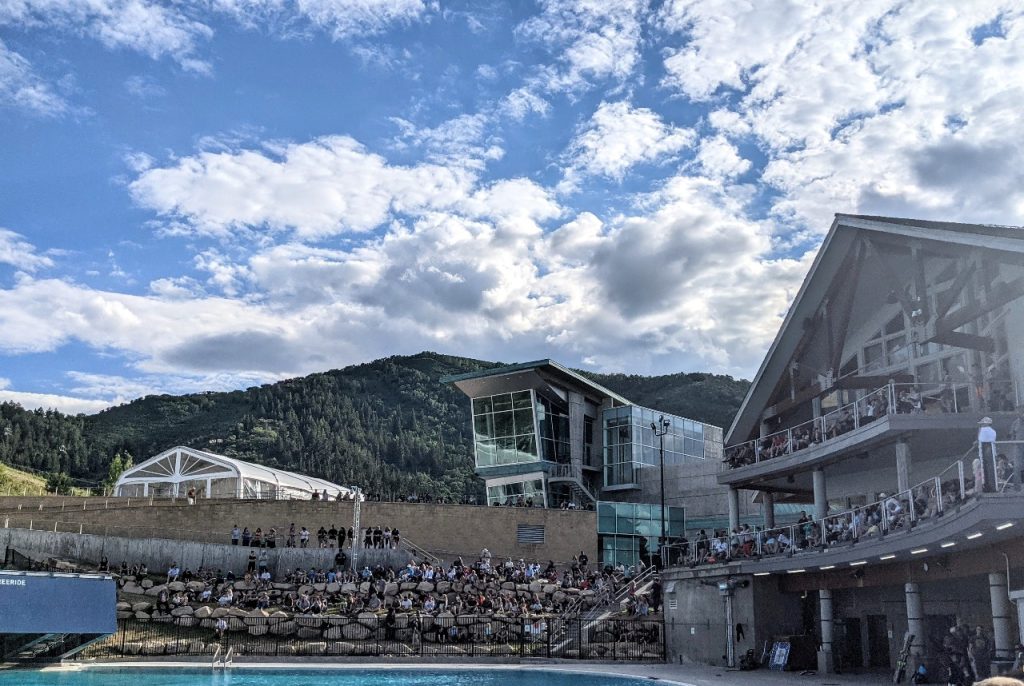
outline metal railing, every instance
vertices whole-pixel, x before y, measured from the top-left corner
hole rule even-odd
[[[818,417],[756,439],[726,447],[724,460],[732,469],[788,455],[832,440],[890,414],[924,414],[996,411],[1011,411],[1018,403],[1016,382],[992,380],[985,383],[990,390],[1002,384],[1013,390],[1013,395],[999,394],[1004,400],[995,401],[996,394],[971,384],[946,382],[942,383],[891,383],[871,391],[851,402],[829,411]]]
[[[664,554],[671,563],[691,565],[716,564],[750,558],[758,559],[796,555],[806,551],[829,549],[911,530],[921,522],[938,518],[969,500],[985,494],[1000,494],[1012,490],[1021,490],[1024,479],[1024,440],[996,441],[992,448],[986,446],[980,450],[977,442],[963,455],[937,474],[904,490],[881,494],[875,501],[818,519],[813,518],[770,529],[745,527],[727,534],[699,535],[695,540],[667,545]]]
[[[401,614],[388,619],[384,616],[360,617],[305,615],[293,618],[225,617],[228,628],[218,637],[215,619],[200,619],[190,616],[119,620],[117,632],[86,649],[81,655],[84,659],[117,659],[123,657],[170,655],[210,657],[218,653],[239,656],[392,656],[529,657],[627,661],[664,661],[665,641],[663,622],[650,619],[608,619],[589,622],[579,617],[574,619],[472,615],[440,617],[416,614]],[[555,641],[555,635],[568,636],[572,639]]]

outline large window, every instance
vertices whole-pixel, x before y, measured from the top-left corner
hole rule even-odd
[[[534,421],[533,392],[528,390],[472,399],[474,437],[477,467],[487,467],[539,461]]]
[[[541,459],[559,463],[568,463],[570,459],[569,424],[568,407],[560,401],[555,401],[535,393],[538,424],[540,431]]]
[[[544,495],[544,485],[542,477],[519,481],[511,481],[487,486],[487,505],[524,506],[533,506],[542,507],[546,505]]]
[[[650,557],[659,555],[659,540],[661,536],[661,513],[659,504],[600,502],[598,506],[598,534],[603,564],[632,566],[642,559],[647,564],[651,563]],[[669,538],[676,538],[683,535],[685,527],[684,509],[679,507],[666,507],[666,526]]]
[[[692,420],[635,406],[606,409],[603,414],[605,437],[605,453],[604,466],[605,486],[615,486],[637,484],[637,469],[659,464],[662,437],[657,436],[651,426],[663,418],[668,422],[664,442],[664,457],[666,465],[679,464],[690,459],[703,459],[714,456],[708,454],[708,442],[714,442],[716,434],[714,428]]]

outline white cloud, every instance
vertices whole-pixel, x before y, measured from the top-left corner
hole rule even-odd
[[[642,23],[647,11],[647,0],[541,0],[541,14],[528,19],[517,27],[517,34],[527,40],[539,42],[548,46],[557,56],[556,65],[544,70],[536,80],[537,89],[555,91],[576,91],[586,89],[598,82],[610,81],[620,85],[634,74],[639,64]]]
[[[26,241],[22,236],[12,231],[0,227],[0,264],[7,264],[27,272],[33,272],[39,268],[54,266],[51,258],[37,253],[35,246]]]
[[[11,50],[0,39],[0,106],[12,107],[43,116],[55,116],[63,114],[69,110],[68,105],[62,96],[36,74],[31,64],[21,55]]]
[[[0,394],[0,401],[8,401],[16,403],[27,409],[52,409],[69,414],[92,414],[101,411],[114,404],[110,401],[75,397],[63,395],[31,392],[23,392],[6,389],[1,389]]]
[[[706,174],[713,177],[732,178],[747,172],[751,166],[751,162],[740,156],[738,149],[724,136],[719,135],[701,140],[696,160]]]
[[[696,137],[692,130],[667,124],[652,110],[645,108],[634,108],[626,100],[614,103],[602,102],[589,121],[581,127],[567,149],[565,156],[568,162],[562,189],[572,189],[582,176],[599,175],[621,181],[627,170],[640,163],[656,162],[691,145]]]
[[[396,213],[415,213],[446,207],[463,197],[474,179],[469,171],[432,164],[395,167],[348,136],[332,136],[300,144],[285,144],[258,151],[205,152],[178,160],[175,166],[149,169],[129,186],[135,201],[174,221],[186,222],[197,232],[218,235],[249,229],[268,229],[275,232],[290,231],[303,238],[323,237],[349,231],[362,232],[380,226]]]
[[[498,106],[499,113],[503,114],[518,122],[524,120],[529,114],[547,115],[550,109],[550,103],[526,87],[520,87],[508,93],[500,102]]]
[[[421,20],[438,11],[437,3],[420,0],[212,0],[211,4],[216,10],[228,14],[241,24],[252,27],[277,24],[286,34],[302,30],[303,26],[296,21],[301,19],[309,23],[312,28],[328,32],[336,41],[380,33],[391,26],[408,24]]]
[[[212,35],[212,30],[205,24],[189,17],[175,5],[167,6],[143,0],[8,0],[0,5],[0,25],[13,25],[82,34],[99,41],[109,49],[129,49],[156,59],[169,56],[187,70],[206,73],[210,65],[195,56],[197,44]]]
[[[490,117],[482,113],[464,114],[443,122],[435,127],[417,127],[409,121],[399,118],[391,118],[401,131],[398,141],[400,148],[409,145],[423,149],[428,160],[439,163],[451,162],[459,166],[470,168],[483,168],[488,161],[499,159],[504,155],[501,139],[488,132],[491,122]]]
[[[716,0],[680,0],[667,4],[662,15],[665,26],[683,38],[684,44],[665,59],[666,84],[696,101],[717,96],[726,88],[740,93],[708,118],[713,127],[729,135],[753,135],[769,158],[760,179],[779,194],[772,211],[785,222],[819,232],[827,228],[833,212],[860,212],[999,223],[1012,222],[1024,209],[1024,125],[1017,114],[1024,95],[1024,10],[1019,3],[997,0],[952,4],[874,0],[857,3],[732,3]],[[998,35],[982,42],[972,39],[976,28],[998,22]]]

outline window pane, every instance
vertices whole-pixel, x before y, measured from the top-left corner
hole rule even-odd
[[[474,429],[477,439],[484,439],[494,437],[493,430],[493,417],[489,414],[474,416]]]
[[[484,397],[482,398],[477,398],[472,401],[473,409],[473,414],[482,414],[491,411],[492,408],[491,397]]]
[[[497,437],[509,436],[513,436],[515,433],[512,412],[498,412],[491,415],[493,418],[493,435]]]
[[[521,391],[512,394],[512,400],[514,408],[520,409],[525,408],[532,408],[532,400],[530,391]]]

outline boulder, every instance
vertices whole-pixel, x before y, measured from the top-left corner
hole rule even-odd
[[[364,594],[364,595],[369,593],[371,589],[370,582],[361,582],[358,588],[360,593]]]
[[[231,617],[237,617],[242,618],[249,616],[249,612],[241,608],[228,608],[227,615]]]
[[[205,582],[201,581],[191,581],[186,584],[186,588],[191,591],[196,592],[200,592],[204,590],[206,586]]]
[[[144,591],[145,595],[150,596],[158,596],[161,590],[166,590],[167,586],[165,585],[161,585],[159,586],[153,586],[149,588]]]
[[[456,618],[457,624],[464,626],[468,626],[476,624],[477,620],[477,616],[473,615],[461,615]]]
[[[327,653],[333,655],[351,655],[355,651],[355,647],[351,642],[333,641],[327,645]]]
[[[125,608],[136,612],[140,611],[145,612],[149,612],[153,608],[153,604],[145,601],[135,603],[131,604],[129,608]],[[118,603],[118,609],[123,609],[120,607],[122,603]]]
[[[302,654],[309,655],[321,655],[325,653],[327,645],[326,642],[309,642],[301,647]]]
[[[357,585],[352,582],[347,582],[341,585],[341,593],[355,593],[358,589]]]
[[[178,626],[186,627],[190,627],[198,625],[200,621],[193,616],[180,616],[175,618],[174,623]]]
[[[123,650],[123,654],[128,655],[138,655],[142,648],[143,644],[139,642],[130,642],[124,644]]]
[[[147,621],[152,617],[149,613],[142,611],[138,611],[134,613],[135,619],[142,621]]]
[[[272,586],[273,589],[281,591],[290,591],[295,589],[294,585],[289,583],[273,583]]]
[[[431,582],[427,581],[423,581],[416,585],[416,590],[421,593],[432,593],[435,589],[435,585]]]
[[[139,584],[143,589],[147,589],[151,588],[156,584],[150,579],[147,578],[142,580]]]
[[[296,634],[298,638],[307,640],[321,637],[321,631],[317,628],[301,626],[297,630]]]
[[[121,593],[129,595],[142,595],[146,593],[145,589],[133,583],[126,584],[120,589]]]
[[[396,595],[399,591],[399,585],[396,583],[389,583],[385,585],[384,592],[384,596],[391,597]]]
[[[176,592],[185,591],[186,587],[185,583],[180,581],[175,581],[167,584],[168,590],[172,592]]]
[[[185,605],[174,608],[171,612],[171,616],[175,617],[193,616],[194,610],[190,605]]]
[[[298,592],[300,594],[304,594],[309,595],[313,593],[313,586],[307,584],[299,587]]]
[[[297,629],[297,624],[293,621],[277,621],[279,622],[272,623],[269,630],[271,634],[280,636],[287,635],[291,635],[295,633]]]
[[[200,606],[192,615],[199,619],[203,619],[210,618],[213,614],[214,610],[209,606]]]
[[[116,619],[120,620],[127,619],[133,617],[133,613],[130,611],[116,611]]]
[[[543,585],[539,582],[532,582],[528,585],[528,589],[530,593],[539,593],[543,592]]]
[[[229,615],[229,609],[224,607],[219,607],[212,610],[211,617],[217,619]]]
[[[447,593],[452,590],[452,584],[447,581],[439,581],[436,585],[436,591],[442,594]]]
[[[370,626],[375,626],[378,618],[377,613],[365,611],[358,614],[357,619],[361,622]]]
[[[290,614],[280,610],[272,612],[270,616],[273,619],[285,619],[290,617]]]
[[[117,602],[114,608],[118,611],[127,611],[132,610],[132,604],[125,602]]]
[[[161,655],[165,653],[165,647],[164,643],[157,641],[145,641],[140,648],[139,653],[145,655]]]
[[[229,617],[227,620],[228,626],[228,630],[236,632],[241,631],[246,631],[248,627],[247,626],[243,619],[236,617]]]
[[[339,592],[342,586],[338,583],[328,583],[325,587],[326,592],[331,594],[335,594]]]
[[[559,589],[558,585],[552,584],[547,584],[543,586],[543,593],[550,595],[556,593]]]
[[[267,624],[263,623],[264,624],[252,625],[248,626],[248,634],[256,636],[264,635],[269,633],[270,628]]]
[[[402,582],[399,586],[399,591],[411,591],[416,589],[418,583],[410,581],[405,581],[407,582]]]
[[[342,631],[342,636],[347,639],[354,640],[364,640],[370,637],[373,632],[367,627],[359,623],[350,623],[341,627]]]
[[[300,627],[313,628],[319,629],[323,624],[323,618],[319,616],[309,615],[296,615],[294,618],[295,623]]]
[[[326,589],[326,583],[315,583],[314,582],[313,587],[317,592],[324,592]]]

